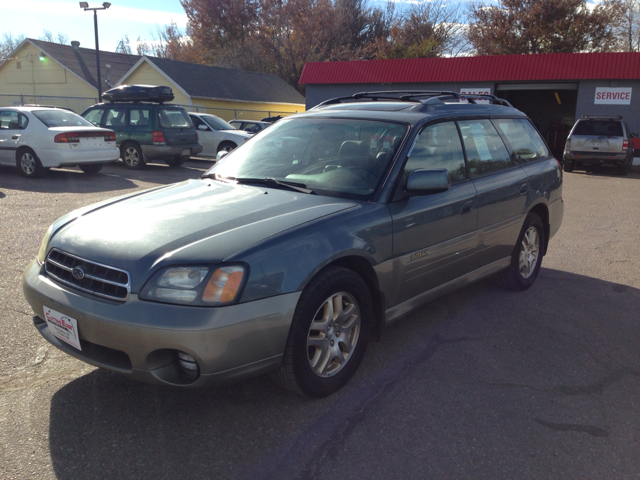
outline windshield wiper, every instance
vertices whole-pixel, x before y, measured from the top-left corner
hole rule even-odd
[[[249,178],[241,177],[234,179],[240,184],[250,184],[254,183],[266,185],[268,187],[274,188],[275,186],[284,187],[290,190],[308,194],[316,194],[313,190],[306,188],[306,185],[301,183],[277,180],[274,178]]]
[[[216,173],[204,175],[200,177],[204,179],[209,178],[227,183],[250,184],[260,184],[271,188],[282,187],[290,190],[308,194],[316,194],[313,190],[306,188],[306,184],[301,183],[277,180],[269,177],[265,178],[233,177],[225,177],[221,176]]]

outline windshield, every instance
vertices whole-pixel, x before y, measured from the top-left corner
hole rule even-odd
[[[73,127],[80,126],[86,126],[93,127],[95,126],[80,116],[72,112],[61,110],[38,110],[36,111],[32,111],[33,115],[37,117],[41,121],[48,127],[64,127],[69,126]]]
[[[232,152],[207,172],[224,178],[241,179],[273,179],[305,186],[318,194],[346,198],[369,199],[382,179],[402,140],[407,131],[406,125],[380,121],[341,119],[296,118],[289,120],[282,120],[247,143]]]
[[[204,115],[199,117],[206,122],[210,127],[216,130],[236,130],[236,128],[218,117],[213,115]]]
[[[160,108],[158,112],[160,126],[164,128],[193,128],[193,125],[188,115],[184,109],[180,108]]]

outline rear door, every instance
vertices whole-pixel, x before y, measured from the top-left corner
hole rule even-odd
[[[502,139],[489,119],[472,119],[458,122],[464,143],[470,176],[477,191],[478,224],[478,246],[476,251],[475,266],[479,268],[510,257],[517,240],[523,221],[529,188],[527,173],[512,159]]]
[[[16,161],[16,150],[28,121],[25,115],[15,110],[0,110],[0,163],[5,164],[15,165]]]
[[[458,131],[454,122],[450,121],[427,126],[419,135],[405,165],[405,178],[415,169],[448,169],[451,183],[450,189],[440,193],[410,197],[390,204],[390,209],[393,220],[393,241],[394,271],[398,272],[398,280],[394,294],[389,299],[391,307],[472,271],[474,267],[473,257],[476,245],[477,205],[476,188],[467,176],[463,151]]]

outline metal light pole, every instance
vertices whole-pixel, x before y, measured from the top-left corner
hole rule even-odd
[[[102,102],[102,89],[101,82],[100,63],[99,48],[98,33],[97,10],[104,10],[108,9],[112,5],[108,2],[104,2],[101,7],[96,7],[90,8],[87,2],[79,2],[80,7],[87,11],[94,11],[94,20],[95,42],[96,55],[97,73],[97,85],[99,102]]]

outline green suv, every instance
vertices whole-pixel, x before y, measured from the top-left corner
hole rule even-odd
[[[94,125],[114,130],[116,134],[116,143],[120,150],[122,160],[127,167],[133,169],[142,169],[148,162],[160,160],[165,161],[169,166],[178,167],[191,156],[200,153],[203,147],[198,141],[198,134],[185,109],[177,106],[146,102],[118,102],[97,104],[83,112],[82,116]]]

